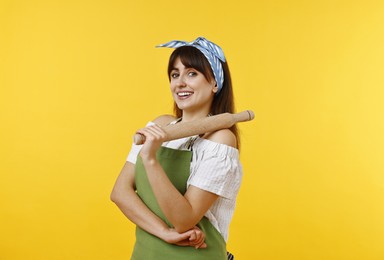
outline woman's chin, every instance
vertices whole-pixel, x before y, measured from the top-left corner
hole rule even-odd
[[[180,110],[184,110],[189,108],[190,106],[184,102],[176,102],[177,106]]]

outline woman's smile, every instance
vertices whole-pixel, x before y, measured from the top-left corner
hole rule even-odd
[[[182,92],[177,92],[177,94],[178,98],[182,100],[187,99],[193,95],[195,93],[191,91],[180,91]]]

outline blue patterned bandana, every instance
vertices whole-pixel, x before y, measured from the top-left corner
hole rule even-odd
[[[224,78],[224,74],[221,62],[219,61],[225,62],[226,60],[224,54],[222,50],[219,46],[203,37],[198,37],[197,39],[191,42],[181,41],[176,40],[163,44],[159,45],[155,47],[160,47],[177,48],[183,46],[191,46],[196,48],[202,52],[209,62],[213,72],[218,88],[216,95],[220,92],[223,86]]]

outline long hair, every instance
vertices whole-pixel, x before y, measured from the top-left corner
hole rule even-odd
[[[196,48],[191,46],[183,46],[174,50],[170,57],[168,65],[168,77],[170,81],[170,74],[174,66],[176,59],[179,58],[183,65],[186,67],[195,69],[203,74],[205,78],[209,81],[214,79],[213,72],[209,63],[205,56]],[[232,84],[229,68],[227,62],[221,62],[223,67],[224,75],[224,79],[223,86],[220,92],[214,96],[210,111],[210,115],[215,115],[223,113],[235,113],[234,97],[233,93]],[[237,140],[237,148],[240,149],[240,141],[239,132],[236,124],[230,128]],[[180,110],[174,101],[174,113],[177,118],[182,117],[182,110]]]

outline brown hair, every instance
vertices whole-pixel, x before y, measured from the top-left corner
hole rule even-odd
[[[204,55],[196,48],[191,46],[183,46],[174,50],[170,57],[168,65],[168,76],[170,81],[170,74],[174,67],[175,62],[178,57],[184,66],[189,68],[193,68],[202,73],[208,81],[214,79],[213,73],[210,65],[208,61]],[[223,67],[224,75],[224,79],[223,86],[220,92],[214,96],[210,111],[211,115],[214,115],[228,112],[229,113],[235,113],[234,97],[233,92],[231,78],[229,68],[227,62],[221,62]],[[240,148],[240,141],[238,129],[235,123],[230,129],[236,137],[237,141],[237,147]],[[177,118],[182,117],[182,110],[179,109],[176,103],[174,103],[174,112]]]

